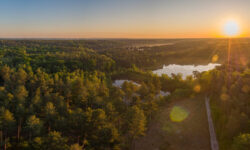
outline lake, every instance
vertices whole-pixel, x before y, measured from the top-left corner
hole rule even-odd
[[[160,76],[163,74],[166,74],[171,77],[173,73],[174,74],[178,74],[181,73],[184,80],[187,76],[192,75],[193,75],[193,71],[196,71],[201,72],[211,70],[215,68],[216,66],[220,66],[220,64],[212,63],[210,63],[206,65],[183,65],[171,64],[166,66],[164,65],[162,69],[158,69],[153,71],[153,73],[154,73]]]

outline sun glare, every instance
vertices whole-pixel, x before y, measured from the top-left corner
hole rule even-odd
[[[240,31],[238,23],[236,21],[230,20],[231,21],[227,21],[224,26],[223,31],[226,36],[233,37],[239,35],[239,29]]]

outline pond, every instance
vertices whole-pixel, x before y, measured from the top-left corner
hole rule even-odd
[[[125,81],[128,82],[132,82],[134,85],[139,86],[141,85],[133,81],[129,80],[115,80],[112,85],[116,87],[117,87],[121,88],[123,84]]]
[[[115,80],[112,85],[116,87],[121,88],[124,82],[127,81],[125,82],[130,82],[139,87],[141,86],[141,85],[131,80]],[[169,96],[170,94],[170,92],[161,91],[155,96],[157,97],[164,96],[162,97],[166,96]]]
[[[160,76],[163,74],[166,74],[171,77],[173,73],[174,74],[178,74],[181,73],[184,80],[187,76],[192,75],[193,75],[193,71],[196,71],[201,72],[211,70],[215,68],[216,66],[220,66],[220,64],[212,63],[207,64],[209,65],[196,65],[198,66],[192,65],[183,65],[171,64],[166,66],[164,65],[162,69],[155,70],[152,72]]]

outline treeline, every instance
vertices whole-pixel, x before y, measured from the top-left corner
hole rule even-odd
[[[228,49],[228,39],[170,39],[154,40],[147,40],[97,40],[77,41],[73,41],[80,45],[82,44],[87,47],[93,49],[99,53],[107,56],[115,60],[116,64],[121,67],[128,68],[135,65],[141,69],[148,70],[153,70],[157,68],[161,68],[164,63],[165,65],[172,64],[191,64],[189,65],[195,64],[196,65],[212,63],[219,63],[223,64],[227,61]],[[250,39],[231,39],[231,54],[238,62],[245,63],[250,56]]]
[[[223,63],[227,61],[228,47],[228,39],[154,39],[156,40],[150,39],[133,40],[125,39],[99,39],[94,40],[0,40],[0,49],[9,51],[12,50],[8,56],[15,55],[20,56],[20,59],[14,60],[18,63],[23,60],[32,62],[29,64],[38,63],[36,66],[40,66],[46,68],[47,63],[51,63],[47,67],[49,67],[56,71],[60,70],[64,65],[70,72],[78,67],[90,70],[101,69],[101,71],[116,70],[120,67],[126,68],[130,68],[134,65],[144,70],[150,70],[162,67],[163,64],[206,64],[211,62],[218,63]],[[245,63],[250,56],[250,39],[231,39],[231,55],[240,62]],[[27,57],[21,57],[25,51]],[[101,65],[103,62],[107,63],[105,67]],[[31,61],[37,58],[39,61]],[[72,69],[71,69],[72,66],[78,66]]]
[[[184,40],[169,41],[169,45],[155,46],[151,47],[143,46],[139,48],[141,49],[136,48],[131,50],[127,48],[113,49],[109,49],[103,52],[102,53],[114,59],[119,66],[130,67],[134,64],[138,67],[145,70],[153,70],[157,68],[162,68],[163,64],[167,65],[170,64],[193,65],[193,64],[198,65],[211,63],[219,63],[223,64],[227,61],[228,51],[228,39],[182,39]],[[232,39],[231,44],[231,56],[239,62],[245,63],[250,56],[250,39]]]
[[[38,41],[14,41],[11,40],[7,41],[0,41],[0,55],[1,59],[0,63],[3,65],[7,65],[11,67],[17,67],[22,64],[29,65],[35,70],[41,68],[47,72],[52,73],[58,72],[64,70],[70,72],[79,69],[87,71],[93,71],[97,70],[105,72],[112,72],[115,68],[115,62],[110,58],[104,55],[100,54],[93,50],[85,47],[76,46],[69,41],[65,42],[55,41],[42,42]]]

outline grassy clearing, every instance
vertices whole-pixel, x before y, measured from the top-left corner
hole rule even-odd
[[[135,148],[133,149],[140,150],[184,150],[182,149],[189,150],[210,150],[209,135],[207,120],[205,109],[204,99],[202,98],[186,99],[171,102],[171,104],[169,104],[160,112],[156,118],[149,126],[146,136],[143,137],[135,141]]]

